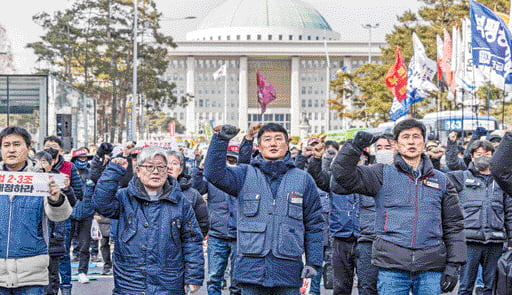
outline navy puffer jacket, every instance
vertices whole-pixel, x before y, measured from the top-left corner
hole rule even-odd
[[[158,201],[152,201],[138,177],[133,177],[127,188],[118,190],[118,185],[126,171],[123,167],[109,162],[98,182],[93,197],[93,202],[98,212],[104,216],[114,219],[118,219],[116,246],[114,252],[114,277],[115,283],[114,294],[154,294],[158,295],[169,294],[184,295],[184,285],[189,284],[202,286],[204,277],[204,258],[202,248],[202,235],[191,205],[181,191],[175,179],[169,176],[163,188]]]

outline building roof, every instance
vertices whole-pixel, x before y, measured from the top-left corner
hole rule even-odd
[[[225,30],[230,35],[234,35],[239,34],[243,35],[260,33],[267,34],[277,33],[282,34],[288,33],[296,35],[302,34],[305,36],[310,35],[315,36],[323,36],[331,40],[339,36],[339,34],[335,33],[324,17],[311,5],[301,0],[262,0],[258,1],[250,0],[226,0],[207,14],[198,25],[198,29],[187,36],[187,40],[218,40],[219,29]],[[223,34],[221,40],[226,38]]]

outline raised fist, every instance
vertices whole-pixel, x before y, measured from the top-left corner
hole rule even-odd
[[[218,134],[218,138],[224,140],[228,141],[235,137],[238,133],[241,130],[237,127],[232,125],[223,125],[221,129]]]
[[[113,150],[113,146],[111,143],[105,142],[101,144],[96,153],[98,156],[103,158],[105,155],[109,155]]]
[[[355,135],[354,137],[353,144],[355,146],[361,150],[370,146],[376,141],[376,138],[371,133],[364,131],[358,131]]]

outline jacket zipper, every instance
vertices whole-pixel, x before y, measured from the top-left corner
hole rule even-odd
[[[7,244],[6,255],[6,259],[10,258],[9,257],[10,239],[11,226],[12,216],[12,211],[14,196],[12,199],[10,195],[9,197],[10,199],[9,212],[8,229]]]
[[[414,247],[415,243],[415,239],[417,232],[418,213],[418,179],[420,178],[416,178],[415,181],[415,194],[414,205],[415,209],[414,226],[412,240],[412,247]]]

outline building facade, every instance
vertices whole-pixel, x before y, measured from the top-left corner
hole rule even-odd
[[[329,82],[336,77],[336,72],[342,69],[349,72],[368,62],[369,50],[373,58],[372,62],[379,63],[380,47],[384,43],[354,42],[343,42],[343,36],[333,31],[327,22],[316,9],[299,0],[269,0],[264,2],[240,0],[227,0],[211,11],[201,22],[197,30],[187,34],[187,41],[177,41],[178,47],[170,50],[168,70],[163,78],[176,84],[176,96],[190,98],[187,107],[176,107],[168,112],[186,126],[188,135],[201,134],[205,123],[213,119],[216,124],[234,124],[245,130],[252,122],[276,122],[284,125],[292,136],[300,136],[300,128],[308,125],[310,133],[357,126],[358,122],[342,122],[333,111],[328,110],[327,100],[336,96],[329,88]],[[257,100],[256,71],[260,72],[276,89],[277,99],[271,102],[263,116]],[[226,65],[226,75],[215,80],[213,75],[222,65]]]

